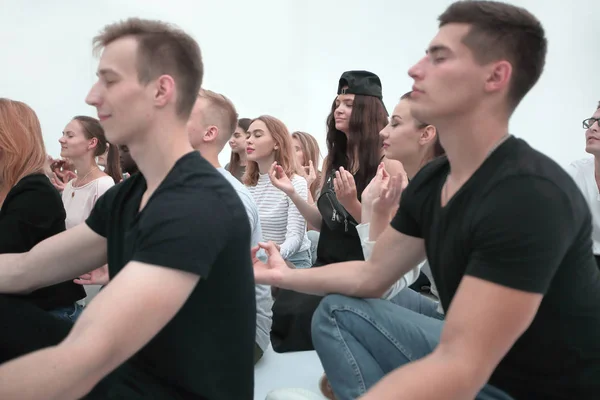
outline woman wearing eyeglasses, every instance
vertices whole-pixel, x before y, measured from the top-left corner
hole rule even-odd
[[[596,110],[592,117],[583,121],[583,128],[586,129],[585,134],[585,151],[595,157],[591,158],[585,158],[571,163],[568,170],[582,192],[588,203],[592,214],[593,226],[592,236],[593,246],[593,250],[599,269],[600,267],[600,101]]]

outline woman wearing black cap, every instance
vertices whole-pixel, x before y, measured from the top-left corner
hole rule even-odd
[[[356,227],[361,222],[361,205],[360,200],[362,192],[375,175],[379,164],[383,161],[387,170],[392,176],[401,172],[401,166],[398,162],[385,159],[379,133],[387,124],[388,114],[382,101],[382,89],[379,76],[367,71],[348,71],[343,73],[339,81],[337,93],[327,120],[327,141],[328,154],[324,162],[321,192],[316,205],[307,203],[295,190],[279,166],[274,166],[269,174],[274,185],[287,194],[310,225],[320,230],[315,267],[338,262],[364,259],[361,243]],[[313,348],[310,339],[310,318],[321,297],[281,291],[273,309],[274,315],[272,337],[275,349],[303,350]],[[281,317],[283,327],[278,324],[278,313]]]
[[[348,71],[343,73],[339,81],[338,93],[327,120],[327,139],[328,155],[324,161],[322,190],[316,206],[309,204],[297,195],[278,167],[274,167],[270,175],[274,185],[286,193],[294,202],[308,222],[313,226],[321,230],[315,267],[336,262],[364,259],[356,227],[361,219],[361,208],[360,197],[364,189],[376,174],[379,163],[383,160],[392,176],[402,171],[399,163],[384,158],[379,132],[387,125],[387,112],[382,101],[382,91],[380,79],[373,73],[366,71]]]

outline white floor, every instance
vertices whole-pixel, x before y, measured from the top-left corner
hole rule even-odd
[[[268,393],[272,390],[283,388],[301,388],[310,390],[319,394],[318,382],[323,373],[323,369],[319,359],[315,351],[284,353],[281,354],[275,353],[270,346],[255,367],[255,389],[254,400],[264,400]]]

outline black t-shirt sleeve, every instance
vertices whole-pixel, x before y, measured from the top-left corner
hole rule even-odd
[[[413,179],[405,189],[402,195],[399,207],[391,223],[392,228],[403,234],[414,237],[423,238],[423,233],[419,222],[417,218],[419,208],[418,205],[419,201],[415,192],[415,188],[420,182]]]
[[[85,222],[95,233],[105,238],[107,237],[109,218],[114,200],[117,193],[124,185],[120,184],[111,187],[111,188],[98,198],[90,214]]]
[[[466,274],[519,290],[545,294],[556,272],[566,253],[577,237],[576,227],[582,225],[573,222],[581,219],[565,193],[552,182],[542,178],[525,176],[508,178],[497,184],[481,203],[475,215],[472,237],[472,252],[466,270]]]
[[[140,218],[139,224],[140,232],[135,252],[132,256],[132,260],[149,264],[178,269],[197,274],[204,278],[208,277],[212,266],[219,255],[226,246],[230,233],[236,229],[232,217],[219,197],[209,191],[199,193],[195,188],[187,188],[194,191],[192,195],[183,190],[164,193],[149,203]],[[247,221],[247,216],[243,213],[241,221]]]

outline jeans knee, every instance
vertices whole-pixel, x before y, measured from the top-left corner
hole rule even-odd
[[[316,347],[318,342],[325,336],[330,336],[332,331],[335,327],[333,316],[334,311],[343,305],[348,305],[349,302],[356,300],[345,296],[337,294],[332,294],[324,297],[315,311],[312,317],[311,326],[311,334],[313,339],[313,343]]]

